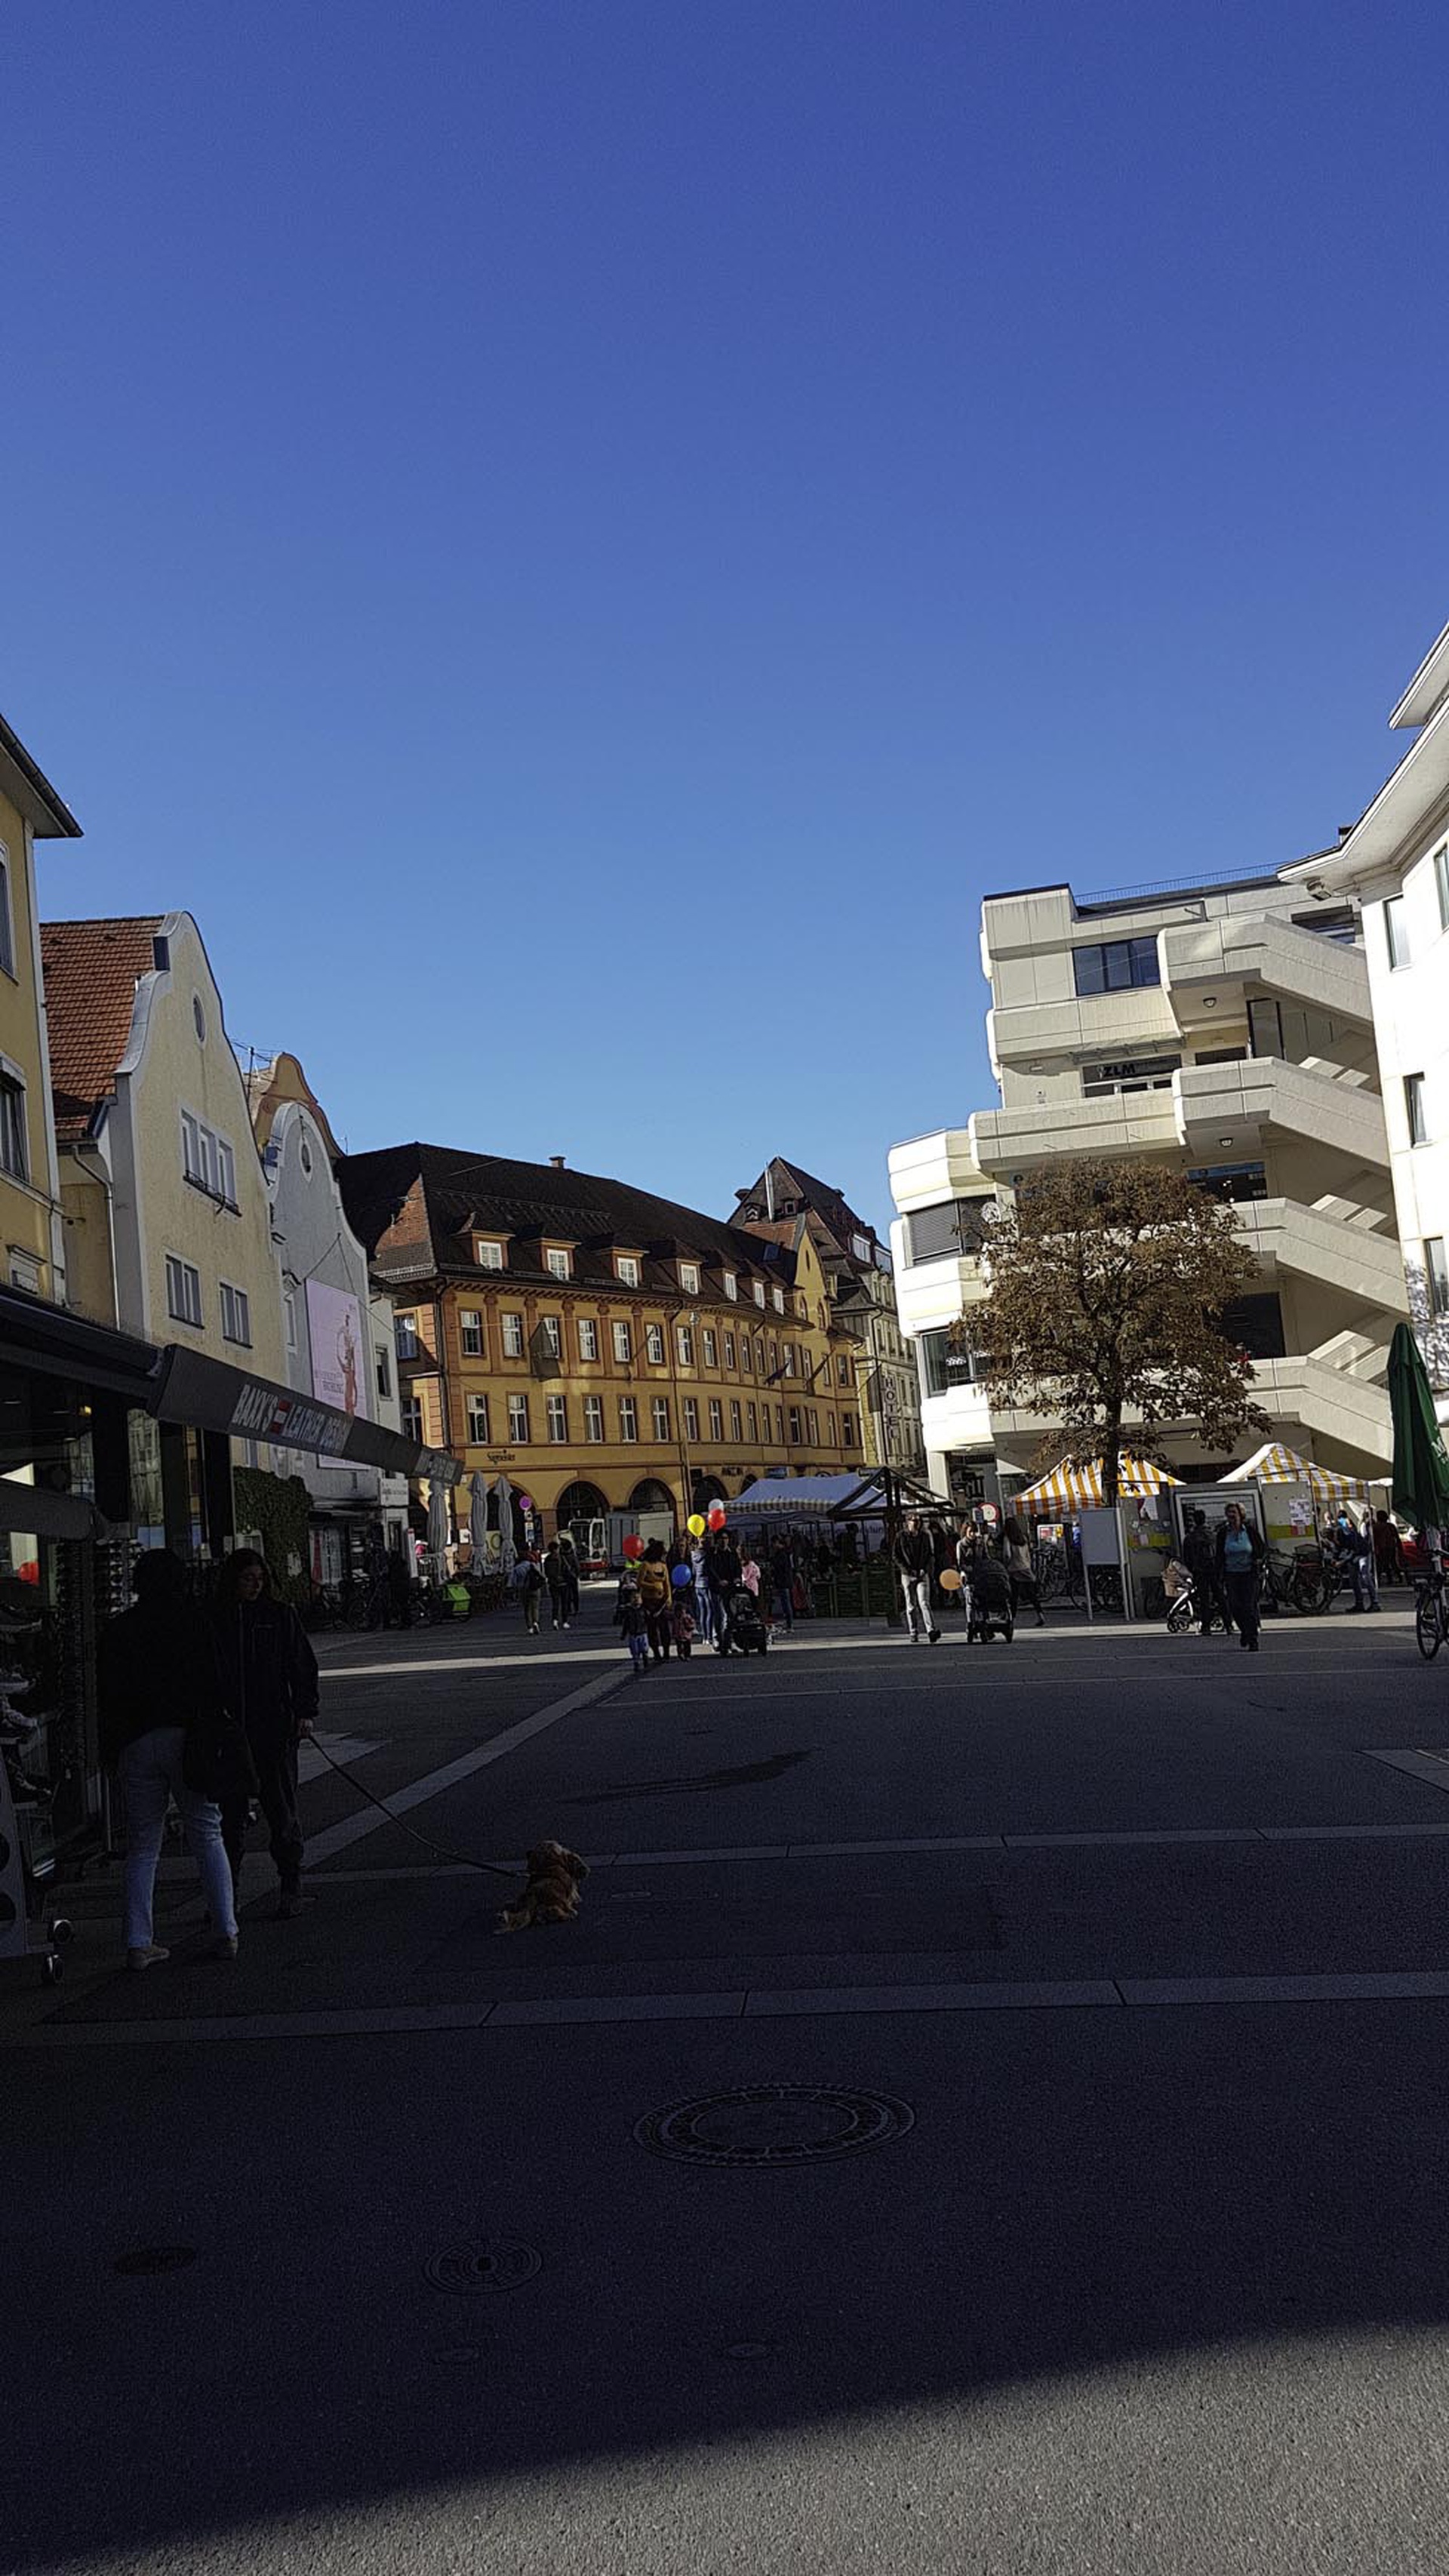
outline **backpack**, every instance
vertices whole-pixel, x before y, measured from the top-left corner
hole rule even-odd
[[[669,1595],[670,1587],[667,1567],[657,1561],[646,1561],[638,1565],[635,1577],[641,1603],[647,1612],[653,1613],[664,1607]]]

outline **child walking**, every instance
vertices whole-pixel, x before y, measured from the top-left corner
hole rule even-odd
[[[693,1585],[675,1588],[671,1613],[671,1632],[676,1654],[681,1661],[689,1659],[697,1628]]]
[[[642,1677],[647,1665],[649,1649],[647,1618],[641,1604],[637,1586],[631,1576],[625,1576],[620,1582],[613,1622],[618,1627],[626,1643],[636,1678]]]

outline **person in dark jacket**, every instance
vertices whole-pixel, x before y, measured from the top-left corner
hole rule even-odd
[[[204,1614],[190,1598],[186,1566],[168,1550],[141,1555],[133,1575],[137,1605],[100,1630],[96,1670],[103,1759],[118,1775],[125,1801],[124,1919],[128,1969],[141,1972],[170,1955],[153,1937],[154,1886],[169,1799],[176,1799],[210,1910],[214,1955],[230,1959],[238,1955],[232,1874],[223,1842],[221,1813],[216,1800],[188,1782],[188,1746],[223,1726],[226,1704],[213,1636]]]
[[[900,1582],[907,1630],[912,1645],[917,1641],[917,1624],[931,1644],[939,1642],[939,1633],[930,1604],[930,1596],[935,1570],[935,1553],[931,1535],[922,1525],[918,1516],[911,1514],[894,1544],[893,1555]]]
[[[1221,1611],[1227,1632],[1231,1634],[1232,1622],[1219,1570],[1215,1537],[1208,1525],[1205,1513],[1199,1509],[1193,1512],[1184,1532],[1183,1559],[1192,1578],[1195,1604],[1198,1613],[1200,1637],[1211,1636],[1214,1607]]]
[[[213,1628],[227,1702],[244,1726],[258,1777],[257,1796],[269,1828],[271,1854],[280,1878],[279,1914],[286,1919],[301,1912],[304,1841],[297,1809],[297,1749],[301,1735],[311,1729],[318,1707],[317,1659],[295,1610],[273,1597],[268,1569],[258,1552],[242,1548],[227,1558],[213,1612]],[[251,1800],[230,1796],[222,1801],[223,1833],[234,1879],[239,1886]]]
[[[577,1551],[570,1532],[564,1531],[559,1534],[557,1545],[563,1572],[563,1620],[565,1627],[578,1618],[580,1609],[580,1575]]]
[[[1259,1651],[1259,1575],[1264,1552],[1262,1539],[1237,1503],[1229,1503],[1216,1537],[1216,1565],[1231,1617],[1238,1628],[1242,1647],[1251,1652]]]
[[[711,1619],[717,1652],[724,1656],[732,1652],[731,1633],[731,1606],[734,1594],[742,1583],[742,1562],[738,1551],[727,1531],[720,1531],[715,1536],[705,1561],[705,1581],[711,1604]]]

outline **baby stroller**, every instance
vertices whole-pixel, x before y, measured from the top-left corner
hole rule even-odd
[[[996,1558],[983,1556],[973,1566],[969,1577],[970,1603],[966,1642],[988,1642],[993,1631],[998,1631],[1009,1645],[1014,1634],[1014,1615],[1010,1585],[1004,1569]]]
[[[763,1655],[768,1651],[769,1634],[757,1597],[748,1587],[742,1585],[731,1595],[729,1613],[731,1642],[734,1648],[745,1653],[756,1652]]]

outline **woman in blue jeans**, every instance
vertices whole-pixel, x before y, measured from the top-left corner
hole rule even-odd
[[[134,1572],[136,1606],[102,1630],[97,1653],[102,1748],[124,1791],[126,1823],[124,1879],[125,1940],[128,1969],[142,1971],[170,1956],[153,1938],[154,1886],[169,1799],[175,1797],[199,1871],[212,1922],[211,1956],[235,1960],[238,1944],[231,1869],[222,1840],[220,1805],[186,1777],[197,1772],[197,1753],[205,1738],[208,1755],[226,1728],[226,1710],[211,1628],[188,1592],[186,1568],[169,1550],[142,1555]]]

